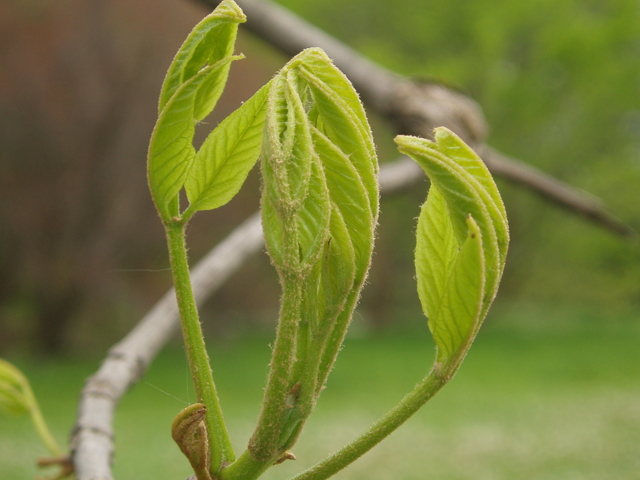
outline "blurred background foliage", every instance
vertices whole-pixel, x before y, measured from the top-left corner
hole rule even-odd
[[[0,354],[34,351],[44,354],[103,354],[107,347],[122,337],[170,286],[165,240],[146,186],[146,150],[155,119],[158,93],[166,69],[186,34],[208,10],[197,2],[182,0],[7,0],[0,7]],[[635,0],[420,1],[414,0],[280,0],[283,4],[378,62],[398,72],[431,81],[442,81],[467,93],[481,104],[491,128],[489,143],[509,155],[528,162],[569,183],[601,197],[625,222],[640,230],[640,4]],[[512,239],[507,268],[496,308],[511,312],[510,322],[531,322],[531,316],[517,313],[550,306],[587,311],[591,322],[634,317],[640,312],[640,250],[637,242],[619,238],[504,181],[499,182],[510,219]],[[413,269],[415,219],[427,192],[425,183],[382,201],[378,239],[370,279],[353,326],[355,332],[426,328],[417,297]],[[274,325],[280,287],[264,253],[253,257],[208,303],[202,314],[206,332],[223,339]],[[233,65],[227,93],[201,133],[205,134],[273,75],[287,59],[246,32],[241,32],[237,48],[248,58]],[[259,206],[259,180],[255,170],[238,197],[222,209],[197,216],[188,233],[193,263]],[[392,133],[381,119],[372,116],[381,161],[393,161]]]
[[[146,185],[146,152],[164,72],[185,36],[208,11],[195,0],[7,0],[0,2],[0,356],[10,357],[29,377],[56,438],[63,443],[73,422],[78,392],[110,345],[122,338],[171,285],[165,240]],[[456,380],[392,437],[336,478],[475,479],[622,478],[640,480],[639,336],[640,290],[640,250],[637,240],[622,239],[507,182],[498,180],[510,219],[512,240],[502,287],[482,333]],[[447,2],[409,0],[278,0],[286,6],[388,68],[428,81],[442,81],[479,101],[491,127],[489,144],[603,199],[620,218],[640,231],[640,4],[635,0],[451,0]],[[343,352],[296,451],[299,460],[274,469],[267,478],[282,478],[309,466],[368,426],[414,385],[431,362],[433,348],[419,304],[413,272],[413,230],[428,183],[422,182],[383,201],[371,274]],[[205,306],[202,313],[217,384],[235,446],[244,446],[258,412],[270,349],[262,333],[272,338],[279,294],[275,273],[264,253],[253,256]],[[184,353],[177,338],[173,348],[166,349],[118,409],[115,475],[122,478],[186,478],[190,469],[166,430],[175,414],[193,399]],[[232,66],[228,87],[215,112],[201,128],[200,138],[261,86],[286,62],[286,58],[243,30],[236,49],[248,57]],[[259,206],[259,177],[254,170],[238,196],[221,210],[199,214],[189,228],[189,247],[193,264]],[[0,416],[0,471],[7,480],[35,478],[33,459],[44,452],[27,419]],[[392,132],[381,118],[371,116],[381,162],[396,159]]]

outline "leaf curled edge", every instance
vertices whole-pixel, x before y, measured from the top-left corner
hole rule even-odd
[[[485,280],[484,258],[482,252],[482,237],[478,226],[471,216],[467,216],[468,234],[448,272],[446,287],[429,319],[429,327],[438,348],[438,362],[458,363],[465,354],[474,338],[479,325],[482,321],[481,314],[483,303]]]
[[[28,392],[28,382],[25,376],[12,364],[0,358],[0,410],[13,414],[23,414],[31,411]]]
[[[148,155],[148,180],[153,199],[162,218],[166,220],[172,216],[177,215],[177,211],[171,211],[169,204],[177,195],[183,187],[195,156],[195,150],[192,143],[195,132],[195,114],[197,93],[201,87],[208,79],[215,78],[221,79],[231,62],[240,57],[227,57],[213,65],[206,67],[179,87],[160,114],[151,137]]]
[[[231,62],[243,56],[232,56],[238,25],[246,20],[242,11],[233,0],[223,0],[217,8],[194,28],[179,50],[169,68],[160,94],[158,119],[151,138],[148,155],[148,181],[154,202],[163,221],[167,221],[179,215],[177,196],[184,185],[195,156],[195,150],[192,144],[195,131],[195,125],[213,110],[225,86]]]
[[[195,75],[207,64],[212,65],[222,59],[232,55],[237,32],[237,24],[246,22],[246,17],[236,3],[231,0],[224,0],[214,11],[197,24],[182,45],[173,60],[167,72],[161,90],[158,112],[161,112],[179,87]]]
[[[438,349],[438,362],[455,363],[465,355],[483,320],[495,296],[503,270],[508,242],[508,227],[505,210],[497,188],[481,159],[458,137],[443,127],[436,129],[436,142],[414,137],[396,136],[400,151],[414,158],[430,177],[432,184],[427,201],[422,209],[417,230],[416,265],[419,296]]]

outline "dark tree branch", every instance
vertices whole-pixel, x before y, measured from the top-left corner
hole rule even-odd
[[[308,47],[321,47],[352,82],[366,104],[385,117],[394,125],[398,133],[430,138],[434,127],[445,126],[454,131],[479,152],[492,173],[515,182],[617,234],[632,235],[633,230],[610,213],[598,199],[567,185],[559,180],[525,163],[513,159],[484,144],[488,128],[481,109],[475,101],[461,93],[436,83],[419,83],[395,73],[371,61],[335,38],[270,0],[236,0],[247,16],[246,28],[291,57]],[[213,8],[219,4],[219,0],[197,0]]]
[[[490,170],[495,174],[529,188],[535,192],[565,208],[596,222],[613,232],[621,235],[630,237],[636,235],[635,230],[614,216],[600,199],[586,192],[575,189],[544,173],[518,160],[508,157],[486,145],[479,150],[481,155]]]

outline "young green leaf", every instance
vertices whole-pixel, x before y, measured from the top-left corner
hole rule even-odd
[[[159,114],[179,87],[195,75],[206,65],[212,65],[223,59],[232,55],[237,33],[237,24],[246,22],[246,17],[236,3],[231,0],[224,0],[214,11],[199,22],[189,35],[177,53],[166,74],[161,91],[158,110]]]
[[[375,216],[370,209],[369,195],[355,166],[345,153],[334,144],[318,129],[312,126],[312,132],[315,150],[322,159],[328,189],[335,209],[339,210],[346,226],[355,256],[354,264],[356,277],[354,281],[358,283],[362,281],[366,275],[370,261],[373,244],[373,229],[375,225]],[[377,210],[377,198],[375,207]]]
[[[271,84],[267,84],[237,110],[228,117],[209,135],[196,155],[191,169],[185,183],[185,187],[190,204],[190,209],[197,211],[217,208],[225,204],[236,195],[259,156],[262,143],[267,94]]]
[[[466,352],[472,341],[478,326],[483,303],[485,273],[481,234],[479,229],[472,217],[468,215],[467,222],[469,227],[467,237],[456,254],[454,260],[446,273],[446,284],[441,296],[433,306],[429,318],[429,326],[438,349],[438,361],[442,363],[451,360],[458,361]]]
[[[305,260],[306,272],[318,259],[326,238],[332,238],[335,251],[353,252],[354,261],[349,273],[337,264],[338,256],[329,255],[322,275],[335,275],[341,271],[347,275],[339,279],[323,278],[319,285],[330,285],[340,283],[353,276],[353,280],[339,288],[345,291],[337,303],[343,307],[345,303],[351,305],[346,324],[369,267],[378,208],[377,163],[370,130],[360,100],[349,82],[320,49],[308,49],[292,59],[274,80],[270,92],[266,118],[262,168],[264,181],[263,220],[268,249],[276,266],[284,262],[293,265],[293,260],[285,260],[283,236],[299,244],[289,249]],[[317,293],[315,299],[306,298],[304,302],[317,310],[326,300],[323,287],[305,290]],[[295,216],[297,228],[290,231],[281,224],[287,215]],[[323,194],[324,189],[328,192],[333,212],[329,223]],[[333,319],[341,311],[327,305]],[[317,158],[321,169],[317,172],[309,166],[316,165]],[[319,225],[329,232],[316,230]],[[338,231],[343,223],[346,230]],[[319,206],[323,212],[321,222]]]
[[[297,253],[301,270],[305,275],[320,259],[329,231],[331,208],[323,170],[318,159],[314,157],[311,164],[311,173],[307,192],[296,215],[295,223],[296,241],[298,246]]]
[[[348,79],[330,62],[321,49],[310,49],[304,52],[301,75],[308,83],[313,98],[317,116],[315,123],[331,142],[349,157],[353,157],[350,162],[356,169],[367,192],[371,211],[376,218],[378,213],[378,185],[377,181],[378,167],[371,131],[359,98]]]
[[[160,114],[151,137],[148,158],[148,178],[151,192],[161,217],[165,220],[177,215],[178,211],[170,211],[169,204],[177,195],[184,185],[187,175],[195,156],[195,150],[192,143],[195,132],[195,100],[198,89],[209,75],[221,76],[221,70],[229,64],[234,58],[230,57],[202,70],[196,75],[180,86]]]
[[[318,311],[330,319],[336,316],[342,311],[350,293],[353,288],[356,272],[356,259],[354,246],[350,236],[348,227],[340,211],[333,203],[334,207],[331,212],[330,229],[331,240],[327,243],[321,265],[322,271],[321,277],[322,283],[321,287],[324,306],[318,301]],[[319,325],[327,329],[332,325],[321,317],[323,325]]]
[[[440,303],[446,292],[451,272],[459,251],[459,245],[454,235],[447,205],[442,195],[436,187],[432,186],[429,191],[427,201],[423,204],[417,227],[416,240],[415,260],[418,291],[425,315],[430,321],[436,314]]]
[[[416,265],[419,296],[438,349],[438,362],[458,365],[469,347],[496,294],[504,266],[509,237],[505,209],[496,186],[481,159],[457,136],[445,128],[435,130],[435,142],[414,137],[401,136],[395,137],[399,150],[415,159],[431,179],[432,185],[427,201],[422,209],[417,230]],[[474,254],[480,248],[481,255]]]
[[[239,23],[245,21],[245,16],[232,0],[225,0],[214,11],[195,27],[174,59],[163,84],[159,105],[159,116],[151,138],[148,157],[148,180],[153,199],[163,220],[167,221],[178,215],[177,196],[184,185],[195,157],[193,142],[196,124],[212,111],[226,83],[231,62],[242,57],[231,56]]]

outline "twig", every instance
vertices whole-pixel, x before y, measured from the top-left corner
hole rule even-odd
[[[629,237],[636,235],[636,231],[610,213],[602,200],[584,191],[580,191],[561,182],[553,177],[542,172],[522,162],[506,156],[486,145],[479,152],[489,169],[495,174],[527,187],[559,205],[600,224],[613,232]]]
[[[365,103],[393,123],[398,133],[426,137],[431,137],[433,129],[438,126],[445,126],[454,131],[483,155],[483,159],[493,174],[515,182],[617,234],[628,236],[634,234],[633,230],[610,213],[598,199],[574,188],[547,174],[527,164],[509,157],[484,144],[488,128],[481,109],[475,101],[461,93],[437,83],[419,83],[391,71],[373,62],[330,35],[270,0],[236,0],[247,16],[246,28],[291,57],[308,47],[322,47],[352,82]],[[201,3],[213,7],[218,6],[219,0],[197,0]]]

